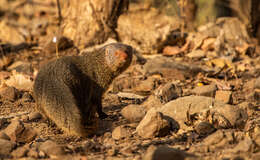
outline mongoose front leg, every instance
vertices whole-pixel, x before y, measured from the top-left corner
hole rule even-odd
[[[103,97],[99,96],[92,99],[93,104],[95,104],[97,108],[95,109],[97,109],[97,113],[98,113],[100,119],[104,119],[108,117],[108,115],[102,111],[102,98]]]

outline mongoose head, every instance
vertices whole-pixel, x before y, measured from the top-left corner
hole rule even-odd
[[[132,60],[133,49],[131,46],[119,43],[112,43],[105,46],[105,59],[106,63],[110,69],[114,72],[119,72],[119,73],[125,70],[130,64]]]

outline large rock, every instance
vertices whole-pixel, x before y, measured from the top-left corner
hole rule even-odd
[[[118,26],[117,31],[120,38],[123,42],[131,45],[135,47],[140,52],[148,54],[160,52],[165,44],[170,41],[172,45],[176,44],[176,40],[171,40],[170,37],[176,37],[173,32],[179,26],[178,21],[172,17],[169,17],[160,13],[157,9],[152,9],[150,10],[141,10],[127,13],[120,16],[118,20]]]
[[[207,72],[207,71],[196,65],[187,64],[183,63],[178,63],[172,59],[167,57],[157,56],[156,58],[148,59],[146,63],[144,65],[144,70],[146,74],[159,74],[166,78],[169,78],[177,80],[185,80],[186,77],[192,77],[202,72]]]
[[[164,115],[168,116],[177,121],[182,129],[187,129],[187,121],[193,122],[198,120],[207,121],[212,124],[216,128],[224,128],[239,127],[243,127],[247,119],[247,113],[242,109],[236,106],[226,104],[220,101],[216,101],[215,99],[209,97],[199,96],[186,96],[188,97],[183,97],[176,100],[171,101],[160,108],[158,111],[162,112]]]

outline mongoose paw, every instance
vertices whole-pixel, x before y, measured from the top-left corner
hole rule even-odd
[[[98,114],[100,119],[104,119],[108,117],[108,115],[106,113],[102,112],[101,112]]]

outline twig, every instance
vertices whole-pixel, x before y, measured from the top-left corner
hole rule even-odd
[[[58,44],[60,39],[61,29],[62,20],[63,18],[62,17],[60,4],[59,0],[56,0],[57,4],[58,12],[58,17],[59,21],[58,24],[59,28],[58,31],[58,35],[56,37],[56,53],[57,59],[59,57]]]

